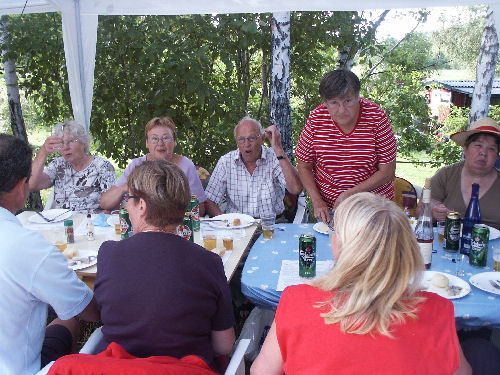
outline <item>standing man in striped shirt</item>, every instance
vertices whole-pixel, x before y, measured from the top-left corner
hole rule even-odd
[[[342,200],[358,192],[367,191],[382,195],[390,199],[394,199],[394,190],[393,181],[395,177],[396,155],[396,145],[395,136],[385,111],[376,104],[359,96],[360,82],[357,76],[350,71],[339,69],[326,74],[320,83],[319,91],[324,102],[312,111],[300,136],[296,150],[300,178],[312,201],[315,217],[324,222],[330,222],[330,210],[334,210]]]

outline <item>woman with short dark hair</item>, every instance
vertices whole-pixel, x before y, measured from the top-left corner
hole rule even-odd
[[[131,172],[127,180],[128,192],[124,196],[134,235],[122,241],[108,241],[102,244],[98,256],[98,268],[95,286],[95,296],[101,311],[104,339],[98,348],[102,351],[112,342],[117,342],[131,354],[140,357],[160,355],[181,358],[190,354],[197,355],[214,368],[214,356],[229,354],[234,342],[233,317],[231,297],[220,256],[176,235],[176,227],[182,223],[191,197],[187,178],[179,167],[163,159],[142,163]]]
[[[490,226],[500,229],[500,212],[498,205],[500,194],[500,172],[494,166],[499,154],[500,136],[500,126],[492,119],[487,117],[474,122],[469,129],[455,133],[450,136],[451,140],[464,148],[464,160],[442,168],[432,177],[431,186],[432,211],[435,221],[444,221],[449,211],[458,211],[463,218],[471,196],[473,182],[479,184],[479,201],[481,210],[482,222]]]

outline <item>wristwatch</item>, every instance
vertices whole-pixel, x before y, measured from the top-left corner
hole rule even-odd
[[[281,160],[285,158],[285,156],[284,155],[280,155],[276,157],[278,158],[276,159]]]

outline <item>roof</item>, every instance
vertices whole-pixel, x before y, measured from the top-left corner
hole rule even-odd
[[[462,93],[467,95],[472,96],[475,84],[475,80],[434,80],[426,82],[426,86],[432,84],[436,84],[447,90],[455,92]],[[494,78],[492,87],[491,96],[500,96],[500,78]]]

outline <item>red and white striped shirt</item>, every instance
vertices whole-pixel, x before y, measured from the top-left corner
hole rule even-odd
[[[396,158],[396,142],[393,130],[385,112],[380,106],[364,98],[359,98],[360,112],[354,130],[349,134],[345,134],[332,119],[325,105],[320,105],[311,112],[300,136],[295,152],[297,159],[307,163],[313,163],[313,173],[315,182],[322,196],[329,208],[333,207],[335,201],[340,194],[366,180],[378,170],[378,165],[392,163]],[[392,180],[370,191],[394,200],[394,186]]]

